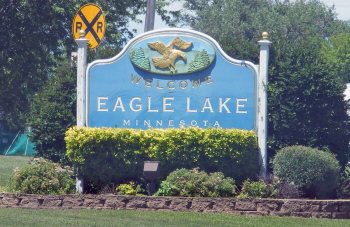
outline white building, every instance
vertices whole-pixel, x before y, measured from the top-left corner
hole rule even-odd
[[[344,92],[345,97],[344,98],[346,101],[347,99],[350,104],[350,83],[347,83],[347,87],[345,91]],[[350,108],[347,112],[350,117]]]

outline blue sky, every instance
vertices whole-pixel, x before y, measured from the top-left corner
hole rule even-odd
[[[345,20],[350,20],[350,12],[349,14],[350,8],[350,0],[322,0],[320,1],[330,6],[335,5],[336,11],[338,14],[338,19]]]

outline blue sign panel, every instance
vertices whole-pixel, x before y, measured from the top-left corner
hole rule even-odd
[[[251,62],[232,59],[224,53],[215,40],[204,34],[190,30],[178,29],[167,29],[148,32],[135,38],[129,42],[121,53],[111,59],[94,61],[87,67],[87,127],[121,127],[146,129],[150,127],[155,128],[161,128],[189,126],[204,128],[215,127],[255,130],[257,111],[257,74],[255,66]]]

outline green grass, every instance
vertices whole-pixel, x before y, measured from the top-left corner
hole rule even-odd
[[[17,167],[21,167],[25,166],[28,162],[29,161],[29,157],[23,156],[8,156],[0,155],[0,192],[4,190],[8,185],[9,176],[13,173],[13,169],[14,169]],[[1,222],[0,225],[1,227]]]
[[[179,226],[184,227],[188,226],[195,227],[203,227],[208,226],[213,227],[237,226],[241,227],[248,226],[257,226],[261,227],[268,226],[274,227],[279,226],[287,227],[288,226],[315,226],[319,227],[324,226],[330,227],[335,226],[339,227],[344,226],[350,226],[350,220],[313,219],[284,217],[239,216],[224,214],[213,214],[173,212],[149,211],[138,211],[84,210],[40,210],[22,209],[0,208],[0,226],[48,226],[52,227],[57,226],[129,226],[135,226],[139,227],[146,226],[158,227],[175,226]]]

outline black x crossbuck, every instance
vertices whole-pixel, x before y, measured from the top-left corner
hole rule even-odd
[[[85,31],[86,33],[86,35],[90,32],[95,39],[98,44],[100,44],[101,40],[100,39],[93,28],[93,27],[102,14],[102,11],[100,10],[95,17],[91,22],[90,24],[86,18],[85,17],[81,10],[78,13],[78,14],[81,18],[84,23],[87,27]],[[100,29],[102,33],[102,22],[98,22],[97,25],[97,33],[99,30]]]

